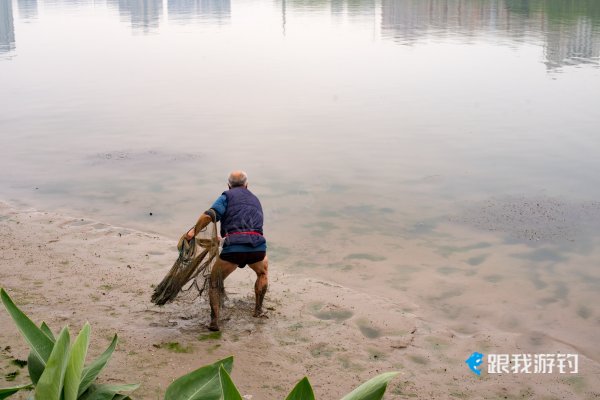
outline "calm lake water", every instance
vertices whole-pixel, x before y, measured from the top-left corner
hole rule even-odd
[[[249,172],[250,187],[262,198],[273,260],[284,267],[316,271],[377,294],[413,294],[410,281],[435,291],[447,286],[447,297],[421,298],[435,310],[441,308],[450,320],[469,319],[457,287],[481,275],[481,291],[519,280],[531,285],[522,309],[568,307],[561,334],[569,335],[569,323],[583,324],[581,342],[588,344],[591,357],[599,357],[592,340],[600,322],[596,307],[600,282],[598,250],[600,181],[600,1],[523,0],[328,0],[0,0],[0,198],[21,205],[59,211],[178,237],[224,189],[228,171],[240,168]],[[567,305],[561,301],[574,292],[579,296]]]

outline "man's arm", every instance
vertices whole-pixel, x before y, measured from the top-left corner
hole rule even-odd
[[[227,199],[225,195],[221,195],[213,204],[210,209],[204,212],[199,218],[194,228],[190,229],[186,235],[186,239],[191,240],[196,234],[207,226],[211,221],[215,223],[220,220],[222,216],[225,212],[227,207]]]
[[[211,221],[212,223],[212,217],[204,213],[199,217],[199,218],[194,228],[192,228],[188,231],[186,235],[186,239],[191,240],[196,234],[198,232],[205,228]]]

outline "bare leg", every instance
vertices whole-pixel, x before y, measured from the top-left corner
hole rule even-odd
[[[211,272],[209,292],[209,299],[211,311],[211,321],[209,326],[209,330],[216,331],[220,330],[218,323],[219,319],[219,315],[221,288],[226,277],[232,273],[237,267],[237,265],[223,260],[219,257],[216,261]]]
[[[254,317],[264,317],[265,315],[262,309],[263,302],[268,286],[268,259],[266,255],[263,260],[249,265],[257,274],[257,278],[255,284],[255,293],[256,299],[255,306]]]

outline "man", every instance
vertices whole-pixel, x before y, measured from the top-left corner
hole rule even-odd
[[[225,278],[237,268],[243,268],[247,265],[256,272],[255,292],[256,300],[255,304],[254,317],[266,317],[261,308],[268,285],[268,260],[266,254],[266,241],[263,235],[263,214],[261,204],[257,197],[248,190],[247,174],[242,171],[234,171],[229,175],[228,182],[229,190],[225,191],[213,204],[210,209],[204,212],[199,218],[194,228],[190,229],[186,236],[188,240],[196,235],[196,229],[201,230],[211,222],[221,221],[220,233],[224,239],[223,248],[212,269],[209,290],[209,299],[211,310],[211,321],[208,329],[214,331],[219,331],[220,288]]]

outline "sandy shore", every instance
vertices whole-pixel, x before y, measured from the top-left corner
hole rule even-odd
[[[112,361],[101,377],[102,382],[142,383],[133,397],[143,399],[160,399],[167,385],[178,376],[228,355],[235,355],[233,377],[243,395],[256,399],[283,398],[301,377],[308,375],[319,399],[337,399],[363,381],[381,372],[397,370],[402,372],[389,388],[387,398],[458,399],[534,398],[539,399],[591,399],[600,397],[600,366],[592,350],[579,356],[579,375],[473,375],[465,366],[464,359],[474,351],[502,353],[533,353],[546,352],[579,353],[578,347],[550,337],[524,340],[521,333],[481,327],[472,331],[459,331],[432,317],[407,296],[378,297],[332,283],[320,278],[289,274],[273,267],[266,303],[270,319],[251,318],[253,274],[249,269],[237,271],[226,282],[229,297],[223,317],[223,331],[221,337],[211,337],[206,329],[208,306],[204,300],[185,294],[174,303],[161,308],[149,303],[152,287],[161,280],[174,261],[176,240],[87,219],[30,210],[18,210],[0,202],[0,284],[36,322],[46,321],[55,331],[66,324],[76,331],[88,320],[92,325],[91,355],[99,354],[108,344],[113,334],[118,333],[120,341]],[[18,370],[14,383],[27,382],[27,371],[12,364],[10,360],[27,358],[27,347],[4,309],[0,314],[0,370],[3,376]]]

